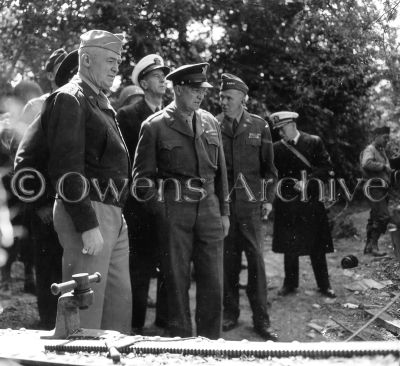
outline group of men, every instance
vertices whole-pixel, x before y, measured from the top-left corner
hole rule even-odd
[[[193,278],[196,283],[196,334],[213,339],[221,338],[221,330],[228,331],[239,325],[239,280],[242,252],[246,254],[248,269],[247,293],[253,314],[254,330],[265,340],[276,340],[277,336],[271,329],[267,306],[267,284],[263,255],[262,218],[275,208],[273,251],[285,254],[285,281],[279,295],[285,296],[295,292],[299,284],[299,255],[309,255],[321,295],[335,297],[329,281],[325,254],[333,249],[325,208],[319,200],[314,183],[302,184],[302,170],[309,178],[326,179],[332,167],[321,138],[296,130],[297,112],[278,112],[271,115],[272,125],[283,139],[273,145],[268,122],[246,110],[245,103],[249,89],[243,80],[227,72],[221,76],[220,95],[222,113],[216,117],[199,107],[211,85],[207,80],[208,63],[185,65],[171,71],[159,55],[148,55],[138,62],[132,73],[132,82],[143,90],[143,96],[138,102],[124,106],[115,112],[106,95],[112,85],[120,64],[123,36],[100,30],[92,30],[82,35],[79,49],[73,55],[78,58],[78,72],[71,80],[51,94],[44,103],[40,117],[48,148],[47,173],[56,195],[53,212],[53,223],[63,250],[62,279],[67,282],[75,272],[100,272],[103,280],[94,286],[94,302],[90,309],[81,311],[81,327],[99,328],[139,334],[143,331],[150,278],[158,273],[156,325],[166,328],[170,336],[189,337],[193,334],[189,301],[189,287]],[[30,140],[27,133],[19,146],[16,162],[24,161]],[[173,84],[174,100],[168,106],[163,106],[163,96],[166,91],[166,79]],[[281,192],[279,200],[273,198],[277,187]],[[309,200],[299,199],[305,190]],[[285,182],[277,186],[278,179]]]

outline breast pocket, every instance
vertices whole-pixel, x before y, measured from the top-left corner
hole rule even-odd
[[[169,140],[167,141],[163,141],[160,143],[159,150],[160,165],[168,168],[174,170],[180,169],[182,166],[182,159],[183,145],[181,141],[177,140]]]
[[[205,135],[206,145],[207,151],[210,159],[214,165],[217,165],[218,159],[218,152],[220,144],[220,141],[217,135],[213,135],[207,134]]]
[[[247,146],[252,147],[256,147],[256,148],[261,146],[261,137],[259,138],[246,138],[245,143]]]

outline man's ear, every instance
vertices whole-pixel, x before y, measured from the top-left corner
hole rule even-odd
[[[176,95],[180,96],[182,91],[182,86],[180,85],[175,85],[174,87],[174,91]]]
[[[144,90],[146,90],[148,86],[148,84],[146,80],[145,79],[141,79],[139,82],[140,87]]]
[[[81,63],[86,67],[90,66],[91,62],[90,55],[87,53],[83,53],[81,56]]]

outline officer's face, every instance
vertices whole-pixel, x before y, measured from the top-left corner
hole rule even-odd
[[[141,85],[145,91],[148,91],[154,94],[162,95],[165,94],[166,90],[165,73],[161,70],[155,70],[148,73],[141,82]]]
[[[296,132],[294,127],[295,127],[294,123],[287,123],[278,129],[279,134],[283,140],[284,139],[286,141],[293,139],[295,136]]]
[[[175,90],[177,99],[181,108],[188,112],[194,111],[200,108],[201,102],[203,101],[204,97],[207,92],[207,88],[201,87],[194,87],[186,85],[181,86],[177,86]]]
[[[242,107],[244,98],[245,98],[245,94],[238,90],[234,89],[225,90],[220,92],[220,103],[224,114],[230,117],[234,117],[238,114]]]
[[[91,47],[83,57],[83,61],[87,68],[88,75],[87,76],[94,85],[101,89],[108,90],[110,89],[118,72],[119,66],[121,62],[121,57],[114,52],[109,50],[98,48]]]

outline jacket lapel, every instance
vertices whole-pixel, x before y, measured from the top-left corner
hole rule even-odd
[[[235,136],[237,136],[247,131],[248,127],[248,126],[252,124],[252,119],[251,121],[250,114],[245,110],[244,109],[242,116],[235,134]]]
[[[177,108],[174,102],[173,102],[163,110],[165,114],[164,117],[167,125],[171,128],[185,135],[189,136],[194,137],[194,136],[193,132],[181,115],[177,109]],[[196,119],[196,127],[197,127],[200,117],[199,117],[197,118]]]

